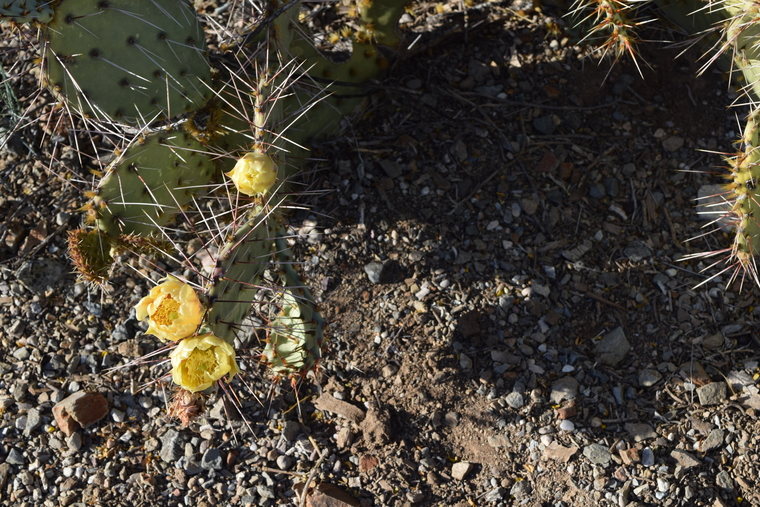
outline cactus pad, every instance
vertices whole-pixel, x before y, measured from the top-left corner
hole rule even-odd
[[[279,238],[276,243],[276,248],[281,271],[280,278],[285,288],[281,297],[281,313],[273,320],[263,355],[263,359],[276,377],[292,377],[302,375],[315,367],[321,356],[324,321],[314,307],[314,299],[308,290],[304,287],[292,265],[292,254],[284,239]]]
[[[209,99],[210,67],[206,59],[204,36],[196,15],[187,2],[178,0],[67,0],[56,7],[54,17],[48,25],[48,78],[52,87],[62,94],[68,104],[80,113],[103,119],[131,124],[146,124],[157,118],[168,118],[200,108]]]
[[[209,293],[210,305],[207,317],[207,321],[213,333],[231,343],[244,318],[250,309],[261,281],[262,276],[270,261],[273,242],[267,224],[268,218],[258,210],[254,210],[249,215],[245,224],[240,226],[221,250],[217,263],[220,270],[214,284]]]
[[[68,251],[74,265],[81,277],[88,281],[98,284],[105,284],[113,259],[110,252],[112,244],[109,236],[98,230],[91,230],[77,229],[68,232]]]
[[[0,19],[8,18],[18,23],[26,23],[34,21],[45,23],[49,22],[53,17],[53,9],[51,0],[5,0],[0,5]]]
[[[199,187],[209,182],[215,173],[215,166],[210,156],[206,155],[204,147],[189,134],[183,131],[156,132],[135,142],[111,164],[97,191],[94,202],[97,223],[100,229],[112,235],[123,234],[138,234],[145,235],[155,232],[157,228],[170,222],[182,206],[189,202],[193,194],[199,193]]]

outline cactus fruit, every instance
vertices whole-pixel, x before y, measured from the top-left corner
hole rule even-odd
[[[102,285],[107,279],[113,259],[111,252],[112,245],[111,238],[100,230],[92,230],[76,229],[68,232],[68,250],[74,266],[83,278],[87,281]]]
[[[159,227],[168,223],[199,189],[210,181],[216,172],[214,162],[204,146],[184,130],[156,132],[136,141],[119,156],[108,168],[106,174],[100,183],[93,201],[95,217],[98,228],[112,235],[128,233],[145,235],[156,232]]]
[[[132,0],[67,0],[55,6],[55,15],[47,25],[46,32],[49,43],[47,49],[48,81],[64,97],[68,105],[81,114],[120,123],[147,125],[157,118],[163,119],[200,109],[212,95],[209,87],[211,70],[206,57],[204,34],[193,9],[187,2],[175,0],[136,1]]]

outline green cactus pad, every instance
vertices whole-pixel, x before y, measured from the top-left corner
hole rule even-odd
[[[111,164],[98,187],[94,202],[97,224],[100,229],[112,235],[127,234],[147,235],[156,232],[158,227],[170,222],[182,206],[186,205],[194,194],[200,193],[199,187],[208,183],[216,172],[214,163],[202,145],[185,131],[178,130],[155,133],[135,142]]]
[[[51,86],[64,97],[69,106],[81,113],[105,120],[142,125],[157,119],[170,118],[202,107],[212,94],[209,88],[210,67],[206,57],[204,36],[195,12],[187,2],[180,0],[66,0],[56,7],[54,19],[48,24],[47,36],[49,40],[47,56],[48,78]]]
[[[276,241],[276,249],[281,271],[280,277],[284,287],[280,302],[281,312],[272,322],[263,355],[263,359],[276,377],[292,377],[302,375],[315,367],[321,356],[324,322],[321,316],[314,307],[314,299],[308,290],[304,287],[292,265],[292,254],[285,240],[281,238]]]
[[[375,42],[389,46],[397,46],[400,41],[399,21],[409,0],[357,0],[357,6],[360,18],[363,24],[365,29]]]
[[[54,12],[51,0],[4,0],[0,5],[0,20],[7,18],[18,23],[27,23],[35,21],[42,23],[46,23],[52,20]]]
[[[760,110],[756,109],[749,115],[742,140],[744,151],[729,161],[732,168],[732,182],[728,184],[734,198],[733,212],[737,220],[735,245],[735,253],[741,262],[751,262],[753,256],[760,252],[760,207],[760,194],[756,191],[760,177],[760,125],[758,121],[760,117]]]
[[[68,252],[73,264],[82,278],[88,281],[101,285],[107,281],[109,271],[113,261],[111,253],[112,242],[109,236],[98,230],[75,229],[68,232]]]
[[[234,234],[222,248],[217,261],[220,271],[209,293],[210,305],[206,321],[215,335],[231,343],[244,318],[250,309],[261,282],[264,271],[270,263],[273,243],[268,226],[269,218],[258,210],[253,210],[248,216],[244,224],[236,230]]]

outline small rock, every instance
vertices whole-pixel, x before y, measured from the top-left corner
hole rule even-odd
[[[584,447],[583,453],[586,458],[593,463],[599,465],[604,466],[608,465],[611,459],[611,454],[609,449],[604,445],[596,443],[592,443]]]
[[[472,369],[473,363],[471,358],[467,355],[463,353],[461,353],[459,357],[459,364],[462,370],[464,371],[468,371]]]
[[[557,404],[564,400],[570,400],[576,397],[578,390],[578,382],[573,376],[566,376],[555,380],[552,384],[550,395],[550,401],[555,404]]]
[[[519,409],[524,406],[524,398],[522,394],[517,392],[511,392],[504,398],[508,406],[514,409]]]
[[[664,149],[669,152],[674,152],[681,148],[684,144],[684,139],[679,136],[671,136],[663,140],[662,144]]]
[[[176,430],[170,429],[161,437],[162,448],[161,446],[160,456],[162,460],[168,463],[175,463],[184,453],[184,439]]]
[[[6,457],[5,462],[13,465],[22,465],[25,463],[25,459],[21,451],[14,447],[12,447],[8,453]]]
[[[359,423],[364,419],[365,415],[364,411],[352,404],[338,399],[328,393],[323,393],[314,401],[314,405],[317,409],[334,413],[355,423]]]
[[[579,448],[575,446],[565,447],[554,441],[545,448],[542,455],[544,459],[553,459],[567,463],[577,452]]]
[[[640,461],[640,457],[638,449],[634,447],[635,448],[621,449],[619,452],[621,459],[624,464],[628,465],[637,463]]]
[[[720,404],[726,399],[727,387],[725,382],[714,382],[697,388],[697,394],[701,405],[706,406]]]
[[[285,455],[280,455],[276,460],[277,467],[281,470],[287,470],[291,468],[295,460],[291,456]]]
[[[202,457],[200,467],[206,470],[218,470],[222,468],[223,464],[223,460],[220,452],[218,448],[208,448],[204,453]]]
[[[322,482],[307,494],[306,503],[306,507],[359,507],[360,503],[357,499],[337,486],[324,482]],[[274,499],[274,494],[270,497]]]
[[[609,366],[615,366],[625,357],[630,349],[630,345],[622,328],[617,327],[605,335],[603,339],[596,344],[594,351],[598,361],[603,364]]]
[[[380,283],[381,276],[383,268],[383,264],[378,262],[372,262],[364,265],[364,270],[368,278],[371,283],[376,284]]]
[[[40,411],[38,408],[31,408],[27,413],[27,417],[25,427],[23,432],[26,437],[30,436],[34,430],[38,427],[41,422]]]
[[[337,448],[340,450],[348,448],[352,444],[355,435],[349,427],[342,427],[337,433],[335,437],[336,443]]]
[[[532,491],[532,487],[528,480],[520,480],[513,485],[510,490],[510,495],[517,499],[530,495]]]
[[[656,384],[660,379],[661,381],[662,376],[657,370],[651,369],[643,369],[639,374],[638,378],[639,384],[643,387],[650,387]]]
[[[702,463],[689,453],[680,449],[676,449],[671,452],[670,456],[677,462],[677,464],[686,469],[698,466]]]
[[[626,423],[624,427],[627,432],[633,437],[635,442],[640,442],[648,439],[657,438],[657,434],[654,430],[651,425],[644,423]]]
[[[8,463],[2,463],[0,466],[0,491],[4,491],[6,483],[11,471],[11,465]]]
[[[81,449],[82,445],[82,437],[79,432],[75,432],[66,439],[68,450],[72,454],[77,452]]]
[[[575,425],[571,420],[567,419],[563,420],[562,420],[559,426],[560,430],[566,432],[571,432],[575,430]]]
[[[646,447],[641,452],[641,462],[643,466],[650,467],[655,464],[654,454],[651,448]]]
[[[734,490],[734,483],[732,478],[728,471],[724,470],[717,474],[716,479],[716,485],[723,489],[730,490]]]
[[[293,421],[289,420],[284,423],[282,431],[283,436],[288,442],[292,442],[296,440],[301,431],[301,425],[297,421]]]
[[[711,430],[707,437],[699,444],[699,448],[700,452],[706,453],[719,447],[723,442],[724,434],[724,430],[716,428]]]
[[[462,480],[466,477],[473,467],[472,463],[466,462],[457,462],[452,465],[451,474],[454,479],[458,480]]]
[[[79,391],[73,394],[56,404],[53,408],[53,413],[59,428],[68,436],[81,427],[84,428],[96,422],[105,417],[108,412],[108,402],[103,395],[99,393]]]

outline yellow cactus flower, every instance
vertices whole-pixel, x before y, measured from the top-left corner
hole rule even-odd
[[[235,349],[224,340],[212,334],[204,334],[182,340],[170,354],[173,382],[190,392],[199,392],[211,387],[215,381],[226,375],[228,383],[239,371],[235,359]]]
[[[165,281],[153,288],[147,296],[141,299],[135,308],[137,320],[147,320],[149,325],[147,332],[154,335],[163,341],[177,341],[194,333],[202,321],[203,315],[203,307],[194,290],[191,286],[169,275]]]
[[[239,159],[233,169],[226,174],[232,180],[239,192],[251,196],[264,194],[272,187],[276,180],[277,176],[277,167],[271,157],[265,153],[249,152]]]

